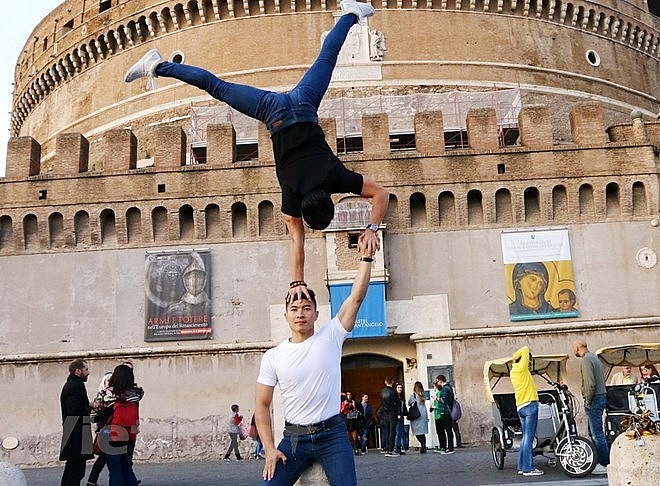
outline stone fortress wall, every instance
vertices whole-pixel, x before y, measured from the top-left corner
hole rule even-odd
[[[369,173],[388,187],[391,193],[391,209],[386,219],[390,232],[463,229],[519,225],[545,225],[654,217],[658,211],[657,147],[660,143],[660,122],[644,122],[639,114],[631,124],[614,126],[605,131],[602,108],[596,104],[575,104],[569,122],[575,142],[558,145],[553,142],[550,109],[542,106],[523,107],[519,115],[520,145],[500,147],[495,109],[470,110],[467,119],[469,148],[445,151],[442,112],[415,114],[415,149],[391,150],[387,114],[362,117],[362,152],[341,155],[350,168]],[[235,162],[235,132],[232,124],[212,124],[207,127],[207,156],[205,164],[187,164],[185,134],[179,127],[162,125],[156,130],[154,166],[136,169],[138,140],[130,130],[109,130],[94,147],[79,133],[58,135],[55,156],[47,163],[58,168],[56,173],[40,164],[40,145],[31,137],[15,137],[9,142],[8,157],[13,163],[4,183],[0,183],[0,255],[87,249],[284,238],[285,230],[279,218],[279,195],[271,149],[264,127],[260,127],[258,159]],[[88,170],[95,149],[106,159],[101,170]],[[323,123],[328,139],[336,138],[336,121],[327,119]]]
[[[45,156],[53,151],[57,135],[75,131],[90,137],[108,130],[186,117],[185,107],[203,98],[196,89],[161,80],[168,88],[145,96],[140,82],[127,86],[121,82],[124,71],[147,49],[157,45],[164,55],[223,74],[226,79],[272,89],[290,88],[315,56],[322,33],[329,28],[327,13],[339,10],[336,0],[303,2],[202,0],[185,2],[121,0],[104,1],[70,0],[58,7],[35,28],[18,61],[16,69],[12,135],[31,135],[41,142]],[[412,1],[386,2],[374,0],[378,13],[369,23],[387,37],[387,52],[382,62],[382,81],[335,83],[328,96],[352,96],[354,88],[381,86],[389,89],[426,85],[451,86],[466,89],[521,86],[527,91],[551,96],[560,106],[570,100],[596,99],[617,115],[607,121],[622,122],[635,107],[649,117],[660,111],[658,101],[659,18],[648,13],[646,2],[489,1]]]

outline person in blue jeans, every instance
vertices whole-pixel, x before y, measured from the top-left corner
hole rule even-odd
[[[582,358],[580,367],[582,383],[581,390],[583,396],[585,409],[588,419],[588,429],[598,455],[598,464],[593,471],[593,474],[606,474],[609,463],[609,447],[604,432],[602,418],[606,405],[606,389],[603,366],[596,355],[589,350],[585,339],[577,339],[574,344],[574,352],[576,357]]]
[[[387,211],[390,193],[371,178],[347,169],[333,153],[318,122],[318,108],[328,88],[339,53],[351,27],[356,23],[365,24],[365,18],[374,14],[372,5],[352,0],[343,0],[340,5],[344,12],[326,37],[318,57],[295,87],[289,93],[277,93],[249,86],[228,82],[199,67],[164,61],[156,49],[148,52],[127,71],[124,80],[128,83],[140,78],[170,77],[197,87],[236,110],[265,124],[271,134],[277,177],[282,190],[281,212],[292,241],[290,264],[292,280],[290,284],[289,299],[295,295],[309,297],[304,279],[304,257],[305,225],[316,230],[326,229],[334,217],[334,205],[330,195],[334,193],[353,193],[372,200],[372,208],[369,224],[360,237],[367,250],[377,252],[380,245],[377,231]]]
[[[537,428],[539,407],[538,392],[530,370],[530,364],[532,356],[528,347],[524,346],[516,351],[512,358],[513,362],[510,373],[510,377],[515,393],[516,406],[522,429],[522,438],[519,449],[517,469],[519,473],[525,476],[544,475],[543,471],[534,467],[533,460],[533,443]]]
[[[265,449],[265,464],[262,474],[262,486],[292,486],[315,461],[321,465],[331,486],[356,486],[357,482],[353,447],[349,440],[343,416],[340,412],[342,345],[354,327],[358,311],[367,293],[372,269],[373,255],[358,243],[359,265],[350,293],[335,316],[316,332],[315,323],[319,316],[314,292],[310,289],[310,298],[294,299],[285,303],[285,317],[290,328],[291,337],[263,353],[255,393],[255,420]],[[284,436],[276,448],[272,429],[271,408],[275,386],[279,387],[284,409]]]

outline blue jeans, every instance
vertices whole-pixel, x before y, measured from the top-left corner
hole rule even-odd
[[[528,472],[534,470],[533,459],[533,443],[536,431],[538,420],[538,401],[533,401],[518,410],[518,415],[521,422],[523,436],[520,445],[517,467],[519,471]]]
[[[239,112],[263,122],[272,134],[283,128],[298,122],[318,122],[317,110],[329,85],[338,55],[350,29],[358,20],[354,14],[343,14],[327,36],[317,58],[298,83],[289,93],[277,93],[222,80],[204,69],[179,63],[163,62],[156,67],[155,75],[174,78],[206,91],[214,98],[224,102]]]
[[[107,465],[109,472],[109,486],[137,486],[137,480],[132,468],[133,464],[133,454],[135,446],[135,441],[129,441],[124,443],[126,448],[124,453],[120,454],[115,454],[109,453],[105,454]],[[115,448],[120,446],[112,444]]]
[[[409,425],[404,425],[403,421],[398,421],[397,423],[395,441],[395,446],[397,449],[405,451],[409,449]]]
[[[270,481],[262,480],[261,486],[291,486],[297,481],[304,471],[315,462],[320,463],[323,468],[331,486],[357,486],[357,481],[353,448],[348,438],[345,423],[341,421],[332,427],[317,433],[293,436],[285,435],[277,447],[287,456],[287,463],[278,461],[274,476]]]
[[[590,408],[585,408],[588,418],[588,424],[589,434],[596,448],[598,455],[598,461],[600,465],[605,466],[609,465],[609,448],[604,434],[602,418],[603,413],[606,406],[606,394],[601,394],[599,395],[595,395],[592,399]]]

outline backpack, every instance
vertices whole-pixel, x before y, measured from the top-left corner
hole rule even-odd
[[[459,421],[462,416],[462,411],[461,406],[458,400],[454,398],[454,402],[450,414],[452,421]]]

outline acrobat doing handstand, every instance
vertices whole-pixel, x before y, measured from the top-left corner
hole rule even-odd
[[[328,87],[339,53],[351,27],[356,23],[365,24],[364,19],[374,14],[374,8],[369,4],[348,0],[343,0],[341,6],[344,12],[327,36],[317,58],[296,86],[289,93],[277,93],[226,81],[199,67],[165,61],[155,48],[148,52],[126,72],[125,83],[144,77],[165,77],[174,78],[201,89],[240,112],[264,123],[271,134],[277,176],[282,192],[281,210],[292,241],[290,253],[292,280],[288,296],[308,296],[304,279],[304,225],[317,230],[325,229],[334,218],[334,206],[330,193],[353,193],[372,200],[372,209],[369,224],[358,240],[371,254],[380,248],[377,231],[386,213],[389,199],[388,191],[369,177],[347,169],[333,153],[318,122],[318,109]]]

